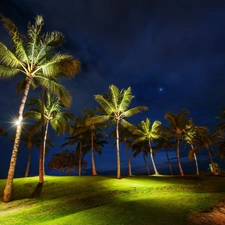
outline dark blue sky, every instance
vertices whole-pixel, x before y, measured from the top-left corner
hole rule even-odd
[[[58,30],[64,33],[66,40],[63,51],[70,53],[81,61],[82,70],[74,80],[63,81],[65,86],[69,89],[73,97],[73,103],[70,111],[79,116],[82,110],[88,107],[94,108],[97,104],[94,99],[94,94],[101,94],[107,91],[110,84],[114,84],[120,88],[126,88],[130,86],[135,97],[131,106],[144,105],[149,107],[148,111],[135,116],[129,120],[135,124],[148,117],[153,121],[160,120],[166,125],[167,123],[164,119],[165,112],[170,111],[177,114],[183,108],[188,109],[196,125],[207,125],[212,132],[220,121],[214,118],[220,112],[220,108],[225,106],[225,9],[225,1],[197,0],[156,0],[152,1],[148,0],[67,0],[61,1],[45,0],[2,0],[0,4],[0,11],[7,17],[11,18],[19,28],[21,33],[25,32],[28,21],[33,22],[35,15],[42,14],[45,20],[44,31]],[[8,81],[0,80],[0,87],[1,98],[0,123],[11,120],[12,116],[17,114],[18,106],[22,97],[15,98],[17,79]],[[111,144],[104,149],[101,157],[96,156],[96,166],[98,171],[107,171],[116,169],[116,153]],[[7,172],[12,148],[4,138],[0,137],[1,141],[0,177],[4,177]],[[23,159],[27,159],[28,151],[24,150],[19,156],[17,166],[17,174],[24,172],[26,163]],[[159,171],[167,167],[165,153],[161,151],[156,154],[156,163]],[[133,172],[145,171],[143,159],[141,155],[137,158],[132,160]],[[188,170],[194,170],[194,163],[188,162],[187,149],[181,151],[184,168],[184,173]],[[55,149],[51,149],[51,153],[57,153],[60,145],[64,142],[64,137],[52,137],[56,145]],[[9,39],[7,33],[1,25],[0,30],[0,41],[9,44]],[[121,146],[122,167],[126,169],[126,159],[124,147]],[[37,172],[38,150],[34,157],[32,171]],[[204,162],[202,169],[207,168],[208,158],[200,153],[199,158]],[[86,159],[91,167],[90,155],[86,155]],[[12,134],[14,130],[8,126],[7,130]],[[171,158],[175,157],[175,153],[171,150],[170,154]],[[176,159],[173,159],[174,169],[177,165]],[[148,157],[149,166],[151,164]]]

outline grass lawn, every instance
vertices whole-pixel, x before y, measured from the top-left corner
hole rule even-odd
[[[183,225],[187,224],[187,215],[198,210],[206,210],[215,205],[225,198],[225,176],[195,176],[189,175],[184,177],[176,176],[139,176],[125,177],[119,180],[113,177],[105,176],[46,176],[43,186],[37,185],[38,177],[20,178],[14,179],[14,184],[13,201],[8,203],[0,202],[0,224],[3,225],[29,224],[58,225],[65,224],[98,225],[130,225],[134,224],[145,225],[167,225],[171,224],[176,225]],[[0,192],[3,193],[6,179],[0,179]]]

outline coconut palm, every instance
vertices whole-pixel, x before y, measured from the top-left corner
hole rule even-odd
[[[157,138],[157,143],[154,147],[154,149],[158,150],[162,148],[163,146],[165,150],[168,163],[171,175],[173,175],[172,167],[171,164],[170,159],[168,153],[169,148],[171,148],[175,150],[176,150],[176,144],[174,140],[174,136],[169,132],[165,132],[158,140]]]
[[[41,32],[44,22],[42,16],[36,16],[34,25],[28,23],[27,35],[21,35],[16,26],[11,20],[1,15],[2,20],[11,37],[13,46],[13,50],[11,51],[0,41],[0,78],[8,79],[22,73],[26,77],[23,80],[25,85],[24,92],[18,112],[18,122],[14,144],[6,185],[4,191],[3,202],[8,202],[11,200],[13,181],[18,150],[22,128],[23,112],[27,98],[31,85],[38,86],[36,85],[41,84],[52,90],[61,97],[69,94],[66,90],[57,86],[55,81],[58,75],[63,75],[69,78],[74,76],[79,70],[79,62],[70,55],[66,54],[52,54],[54,49],[64,43],[64,37],[61,33],[56,31],[43,34]],[[52,78],[53,82],[49,82]],[[39,181],[43,183],[43,180]]]
[[[143,141],[145,142],[140,142],[136,144],[133,144],[132,146],[133,156],[135,159],[142,151],[144,161],[148,174],[149,175],[150,175],[150,171],[146,158],[148,154],[149,150],[149,146],[147,141]]]
[[[72,146],[77,143],[77,145],[74,152],[78,158],[78,175],[81,176],[82,170],[82,161],[84,156],[83,153],[83,149],[84,143],[90,136],[90,132],[89,130],[85,130],[82,132],[80,132],[76,133],[77,130],[85,126],[85,118],[83,117],[78,117],[74,119],[74,125],[70,127],[70,132],[71,136],[69,137],[64,138],[67,140],[69,140],[63,144],[62,144],[60,148],[62,148],[65,146]]]
[[[133,148],[132,147],[132,139],[134,136],[133,134],[128,128],[124,127],[120,127],[119,131],[119,135],[120,139],[119,142],[124,142],[125,146],[126,152],[128,163],[128,176],[132,176],[131,162],[129,153],[129,149]],[[110,135],[111,138],[115,138],[116,136],[116,131],[113,131]]]
[[[44,121],[45,127],[43,145],[43,170],[44,172],[44,167],[46,148],[46,144],[49,128],[49,124],[55,131],[57,136],[63,133],[67,130],[68,130],[70,126],[69,123],[73,118],[73,114],[72,113],[64,112],[62,111],[66,108],[64,106],[58,98],[50,93],[51,92],[46,92],[45,97],[45,101],[43,105],[44,107]],[[38,120],[36,127],[37,127],[42,125],[41,117],[41,113],[42,99],[38,98],[30,98],[27,103],[28,111],[25,112],[24,115],[25,118],[33,118]]]
[[[182,137],[182,139],[186,141],[191,147],[193,150],[194,146],[194,138],[198,138],[197,137],[202,135],[208,130],[207,127],[203,126],[199,126],[189,125],[185,131]],[[199,175],[199,169],[198,164],[197,157],[194,151],[193,153],[193,157],[195,161],[196,169],[196,175]]]
[[[193,161],[194,153],[200,152],[199,151],[202,149],[206,149],[212,166],[213,172],[214,175],[218,175],[217,171],[216,170],[215,164],[212,157],[211,152],[212,151],[214,151],[213,146],[218,146],[221,142],[219,141],[223,141],[222,131],[216,131],[211,134],[208,132],[206,132],[193,139],[194,147],[189,151],[188,155],[191,161],[192,159]]]
[[[138,137],[133,143],[134,144],[136,144],[143,141],[148,141],[149,148],[150,158],[151,159],[154,171],[155,174],[159,174],[156,167],[154,160],[153,155],[152,141],[155,139],[159,139],[161,136],[161,122],[159,121],[155,121],[152,123],[151,123],[149,118],[144,119],[146,120],[140,121],[142,122],[138,124],[138,130],[134,133],[136,133]]]
[[[87,131],[90,131],[91,143],[91,152],[92,170],[92,175],[97,175],[97,174],[94,157],[94,149],[95,151],[94,142],[96,132],[99,132],[106,135],[107,137],[107,134],[101,129],[107,126],[106,125],[105,123],[99,123],[97,124],[91,123],[87,125],[86,122],[88,120],[91,118],[95,117],[98,111],[98,109],[97,107],[93,110],[89,108],[88,108],[82,111],[84,121],[82,120],[76,122],[78,122],[77,127],[73,134],[74,136],[78,136],[76,135],[81,134]]]
[[[19,150],[19,151],[25,148],[29,148],[29,153],[26,170],[25,175],[25,177],[28,177],[30,168],[31,160],[33,151],[33,147],[35,146],[40,149],[41,147],[42,140],[42,136],[41,132],[34,133],[36,129],[32,126],[23,126],[23,130],[21,136],[21,140],[23,144],[21,146]],[[46,152],[48,152],[48,146],[54,147],[54,143],[50,140],[47,140],[46,145]]]
[[[138,106],[133,108],[129,108],[132,100],[134,97],[131,92],[131,88],[119,90],[115,85],[110,85],[109,88],[109,93],[107,94],[99,95],[101,94],[95,95],[95,100],[101,105],[102,109],[102,115],[98,115],[94,117],[89,119],[86,124],[89,125],[94,123],[95,124],[101,123],[105,121],[110,121],[115,123],[116,129],[115,127],[116,133],[116,141],[117,163],[117,178],[120,179],[121,177],[120,159],[119,136],[119,129],[120,125],[124,126],[125,127],[132,127],[132,125],[123,118],[128,117],[130,117],[142,111],[142,110],[146,110],[149,109],[145,106]]]
[[[100,133],[96,133],[96,130],[93,135],[93,140],[91,135],[88,140],[88,135],[87,138],[85,141],[85,145],[84,145],[82,150],[83,154],[84,157],[90,150],[92,155],[93,155],[92,150],[93,152],[93,148],[98,154],[99,155],[103,154],[102,153],[102,146],[103,148],[105,144],[108,144],[108,142],[104,140],[103,139],[103,135]],[[96,175],[98,174],[93,174],[93,169],[92,171],[92,175]]]
[[[168,122],[169,123],[169,127],[167,128],[176,138],[176,153],[178,162],[178,166],[180,171],[181,176],[184,176],[184,174],[180,160],[180,141],[182,137],[182,136],[187,128],[187,126],[192,125],[192,119],[187,117],[189,114],[190,113],[186,110],[181,110],[181,112],[177,114],[171,113],[172,112],[167,112],[164,117]]]

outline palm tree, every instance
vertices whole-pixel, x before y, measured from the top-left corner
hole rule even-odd
[[[182,137],[182,136],[187,128],[187,126],[192,125],[192,119],[187,117],[189,114],[190,113],[186,110],[182,110],[180,113],[176,114],[169,112],[166,113],[164,118],[168,121],[169,125],[169,128],[167,128],[176,138],[176,153],[178,162],[178,166],[180,171],[181,176],[184,176],[184,173],[181,165],[180,158],[180,141]]]
[[[205,148],[206,149],[212,166],[213,172],[214,175],[218,175],[217,171],[216,170],[215,164],[212,157],[210,150],[213,150],[213,146],[218,145],[220,145],[220,140],[223,140],[222,132],[220,131],[216,131],[211,134],[207,132],[206,134],[206,132],[193,139],[194,147],[189,151],[188,155],[191,161],[192,159],[193,161],[194,153],[195,153],[199,151],[203,148]]]
[[[75,136],[76,136],[87,131],[90,131],[91,141],[91,152],[92,170],[92,175],[97,175],[97,174],[94,157],[94,149],[95,149],[94,145],[94,141],[96,132],[99,132],[106,135],[107,137],[107,135],[101,128],[107,127],[105,123],[99,123],[97,124],[91,123],[87,125],[86,122],[88,120],[91,118],[95,117],[99,110],[97,107],[93,110],[89,108],[88,108],[82,111],[83,116],[84,116],[83,120],[77,121],[78,122],[77,127],[73,134]]]
[[[176,144],[174,140],[172,134],[171,136],[170,132],[167,132],[163,134],[161,138],[157,139],[157,144],[158,145],[154,146],[154,149],[158,150],[162,148],[163,146],[165,150],[168,163],[171,175],[173,175],[172,167],[171,164],[168,153],[168,149],[171,148],[176,150]]]
[[[46,147],[46,143],[48,134],[49,126],[50,124],[54,131],[56,131],[56,135],[59,135],[69,129],[70,126],[69,123],[73,118],[73,113],[63,112],[64,106],[59,99],[54,96],[48,92],[46,92],[45,97],[45,101],[43,105],[44,107],[44,122],[45,126],[44,130],[43,151],[43,171],[46,171],[44,170]],[[31,107],[24,113],[24,117],[27,118],[31,118],[38,119],[37,127],[42,125],[41,117],[41,113],[42,99],[38,98],[30,98],[27,103],[27,108]]]
[[[42,136],[41,132],[35,133],[36,128],[33,126],[23,126],[23,130],[21,136],[21,140],[23,143],[24,144],[20,147],[19,151],[25,148],[29,148],[29,153],[26,170],[25,175],[25,177],[28,177],[30,168],[31,160],[33,151],[33,147],[35,146],[40,149],[41,147],[42,140]],[[48,145],[52,147],[54,147],[54,143],[52,141],[48,140],[47,139],[46,152],[48,152]]]
[[[71,136],[64,139],[69,140],[63,144],[62,144],[60,148],[62,148],[65,146],[71,146],[75,144],[76,143],[78,143],[74,152],[78,157],[78,175],[81,176],[82,171],[82,167],[83,153],[83,149],[84,141],[88,140],[88,139],[90,136],[90,131],[85,130],[82,132],[75,132],[79,129],[85,126],[85,118],[83,117],[78,117],[74,119],[74,126],[71,126],[70,128],[70,132]]]
[[[104,140],[102,140],[103,136],[101,133],[96,133],[96,131],[95,131],[93,136],[93,140],[91,135],[91,140],[90,138],[85,140],[85,144],[82,150],[83,154],[84,157],[90,150],[91,152],[92,156],[93,154],[93,148],[100,156],[102,153],[102,146],[103,148],[105,144],[108,144],[108,142]],[[97,175],[97,173],[95,174],[93,174],[93,166],[92,169],[92,175]]]
[[[130,117],[142,111],[142,110],[146,110],[149,109],[145,106],[138,106],[133,108],[129,108],[132,100],[134,97],[131,92],[131,88],[119,90],[116,86],[110,84],[109,89],[109,94],[97,95],[95,95],[95,100],[101,105],[102,109],[102,115],[98,115],[94,117],[89,119],[86,124],[89,125],[94,123],[95,124],[102,123],[102,122],[110,120],[110,121],[115,122],[116,128],[115,127],[116,133],[116,141],[117,163],[117,178],[120,179],[121,177],[120,159],[119,136],[119,129],[120,125],[127,127],[132,127],[132,125],[123,118],[128,117]]]
[[[133,157],[136,158],[138,154],[139,155],[142,151],[144,161],[148,174],[149,175],[150,175],[150,171],[146,158],[148,154],[149,150],[149,147],[148,142],[144,141],[145,142],[140,142],[136,144],[133,144],[132,147],[132,151],[134,152]]]
[[[126,152],[128,163],[128,176],[132,176],[131,163],[129,152],[129,148],[130,150],[132,146],[132,140],[131,140],[134,136],[133,134],[128,128],[124,127],[120,127],[119,132],[119,136],[120,138],[119,142],[124,142],[125,146]],[[116,136],[116,131],[113,131],[110,136],[111,138],[115,138]]]
[[[198,126],[190,125],[191,126],[187,126],[187,128],[182,138],[184,140],[190,145],[193,150],[194,147],[194,138],[195,138],[204,134],[204,132],[208,130],[207,127],[202,126]],[[199,169],[198,164],[197,157],[194,151],[193,153],[193,157],[195,161],[196,169],[196,174],[199,175]]]
[[[21,73],[25,75],[25,79],[23,79],[25,86],[23,95],[18,112],[18,122],[12,155],[6,184],[3,197],[3,202],[9,202],[11,199],[16,162],[22,129],[23,112],[27,98],[31,85],[36,85],[41,84],[49,89],[54,90],[54,93],[60,96],[67,96],[69,93],[59,85],[55,85],[56,78],[60,75],[64,75],[68,78],[74,76],[79,70],[80,65],[78,61],[74,59],[71,55],[65,54],[52,54],[53,49],[63,44],[64,40],[64,36],[59,32],[55,31],[46,33],[42,35],[41,34],[42,27],[44,23],[42,16],[36,16],[34,25],[28,22],[28,29],[26,37],[20,34],[15,24],[9,19],[1,15],[2,20],[11,37],[13,45],[13,50],[11,51],[0,41],[0,78],[11,78]],[[41,180],[39,182],[43,183],[45,181]],[[49,82],[52,78],[53,82]]]
[[[147,120],[140,121],[142,122],[138,124],[138,128],[139,128],[136,132],[136,133],[138,137],[133,143],[134,144],[147,140],[148,142],[149,147],[150,159],[151,159],[154,171],[155,174],[159,174],[156,167],[154,160],[153,155],[152,141],[155,139],[159,139],[161,136],[161,122],[159,121],[154,121],[152,124],[148,118],[145,119]]]

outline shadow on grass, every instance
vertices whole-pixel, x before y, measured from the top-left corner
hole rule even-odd
[[[31,199],[32,198],[40,197],[43,185],[43,183],[38,183],[38,184],[35,189],[31,195]]]

